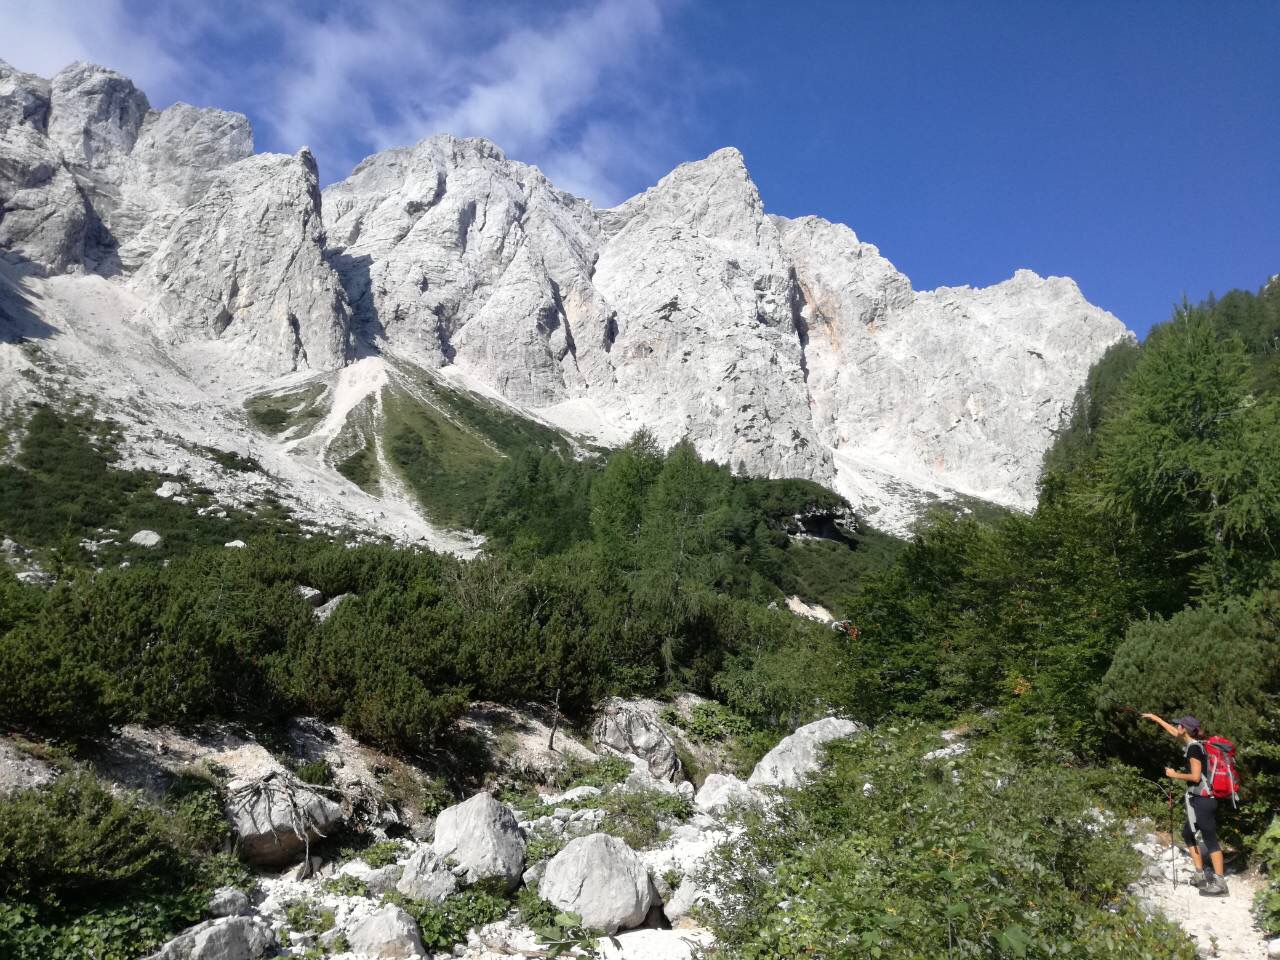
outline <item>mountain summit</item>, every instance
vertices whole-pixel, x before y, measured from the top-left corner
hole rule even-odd
[[[1110,344],[1130,335],[1116,317],[1088,303],[1072,280],[1020,271],[1000,285],[918,291],[879,251],[841,224],[770,216],[736,148],[679,167],[646,192],[606,211],[558,189],[535,167],[511,160],[493,143],[441,135],[374,155],[322,193],[312,155],[253,154],[250,124],[242,115],[176,104],[158,112],[127,78],[101,67],[76,63],[49,81],[0,65],[0,335],[3,368],[34,371],[0,388],[0,402],[18,402],[54,370],[132,423],[130,443],[173,443],[169,456],[190,466],[194,441],[253,451],[273,466],[283,494],[319,516],[360,503],[357,520],[398,532],[423,528],[380,447],[384,392],[399,383],[421,401],[424,388],[458,390],[582,439],[611,445],[644,427],[666,445],[688,436],[701,454],[753,475],[810,477],[840,491],[877,526],[900,531],[930,500],[961,494],[1021,508],[1034,503],[1041,457],[1090,366]],[[250,397],[306,395],[308,415],[272,437],[252,428],[242,406]],[[385,468],[383,483],[360,490],[331,469],[359,447]],[[38,337],[44,348],[37,359],[17,341]]]

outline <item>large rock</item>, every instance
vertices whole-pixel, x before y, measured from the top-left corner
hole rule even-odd
[[[456,861],[465,871],[468,883],[490,878],[499,879],[512,889],[519,885],[524,868],[525,843],[516,819],[511,810],[483,791],[460,804],[443,810],[437,819],[432,849],[439,857]]]
[[[261,918],[252,916],[233,916],[207,921],[189,929],[168,942],[147,960],[257,960],[275,946],[275,937],[270,927]]]
[[[694,805],[700,812],[715,816],[722,816],[734,807],[750,805],[758,799],[756,795],[748,785],[735,776],[713,773],[708,776],[695,796]]]
[[[273,773],[249,783],[232,783],[225,811],[236,837],[237,850],[243,859],[258,866],[279,867],[300,859],[310,841],[318,839],[343,819],[343,810],[339,804],[293,778]]]
[[[44,271],[59,272],[82,263],[87,235],[92,232],[92,214],[83,195],[57,147],[47,136],[51,91],[50,81],[18,71],[0,60],[0,257]]]
[[[423,956],[425,951],[416,923],[404,910],[393,905],[388,905],[360,921],[347,934],[350,951],[363,957],[385,960],[412,960]]]
[[[655,901],[655,895],[646,865],[622,840],[606,834],[598,833],[570,841],[548,864],[539,886],[539,895],[559,908],[580,915],[584,925],[610,933],[639,926],[644,921]]]
[[[404,865],[403,871],[396,885],[396,889],[405,896],[421,901],[441,902],[458,890],[457,880],[443,859],[426,846],[418,849]]]
[[[618,698],[606,702],[592,728],[592,736],[595,743],[627,756],[632,756],[644,761],[649,773],[655,778],[670,781],[681,779],[681,765],[673,742],[663,729],[657,718],[641,705]]]
[[[802,727],[784,739],[760,760],[747,781],[750,787],[775,787],[792,788],[800,786],[819,769],[821,761],[821,748],[823,744],[865,732],[866,726],[854,721],[837,718],[825,718]]]
[[[253,156],[218,170],[201,199],[177,214],[162,240],[147,239],[156,246],[131,282],[148,301],[141,314],[170,345],[217,341],[239,362],[269,373],[283,374],[301,369],[328,370],[342,366],[348,355],[349,317],[346,297],[325,256],[317,170],[313,156],[305,149],[295,157],[267,154]]]

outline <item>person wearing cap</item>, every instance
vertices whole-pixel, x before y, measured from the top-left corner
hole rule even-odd
[[[1203,734],[1201,724],[1194,716],[1186,715],[1169,722],[1152,713],[1143,713],[1143,718],[1151,720],[1184,744],[1184,755],[1188,768],[1185,772],[1166,767],[1165,776],[1188,783],[1185,795],[1186,819],[1182,833],[1187,850],[1197,870],[1191,882],[1202,896],[1223,896],[1229,893],[1224,876],[1224,861],[1216,830],[1217,801],[1209,784],[1206,772],[1208,767],[1206,750],[1199,739]],[[1211,865],[1205,865],[1197,839],[1197,831]]]

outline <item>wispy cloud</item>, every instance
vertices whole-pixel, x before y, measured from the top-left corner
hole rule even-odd
[[[0,58],[48,76],[76,58],[101,62],[133,77],[158,106],[178,99],[242,110],[252,116],[259,148],[291,151],[306,143],[318,154],[325,179],[338,179],[367,153],[441,132],[490,138],[515,158],[539,164],[561,186],[604,204],[616,202],[642,178],[660,174],[676,149],[679,119],[666,115],[664,91],[678,81],[669,32],[674,0],[586,0],[572,5],[535,3],[493,10],[498,4],[464,4],[462,0],[286,3],[281,0],[211,4],[190,0],[162,3],[152,0],[0,0]]]

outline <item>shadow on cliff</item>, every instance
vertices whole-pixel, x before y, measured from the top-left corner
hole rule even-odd
[[[385,331],[372,297],[370,273],[372,258],[367,255],[353,256],[342,252],[325,251],[325,259],[337,275],[347,297],[351,310],[351,353],[353,361],[382,354],[378,341],[385,338]]]
[[[0,263],[0,342],[19,344],[35,339],[48,339],[59,332],[57,328],[49,324],[41,317],[37,308],[38,296],[20,286],[20,278],[31,271],[21,264],[15,267],[7,263]]]

